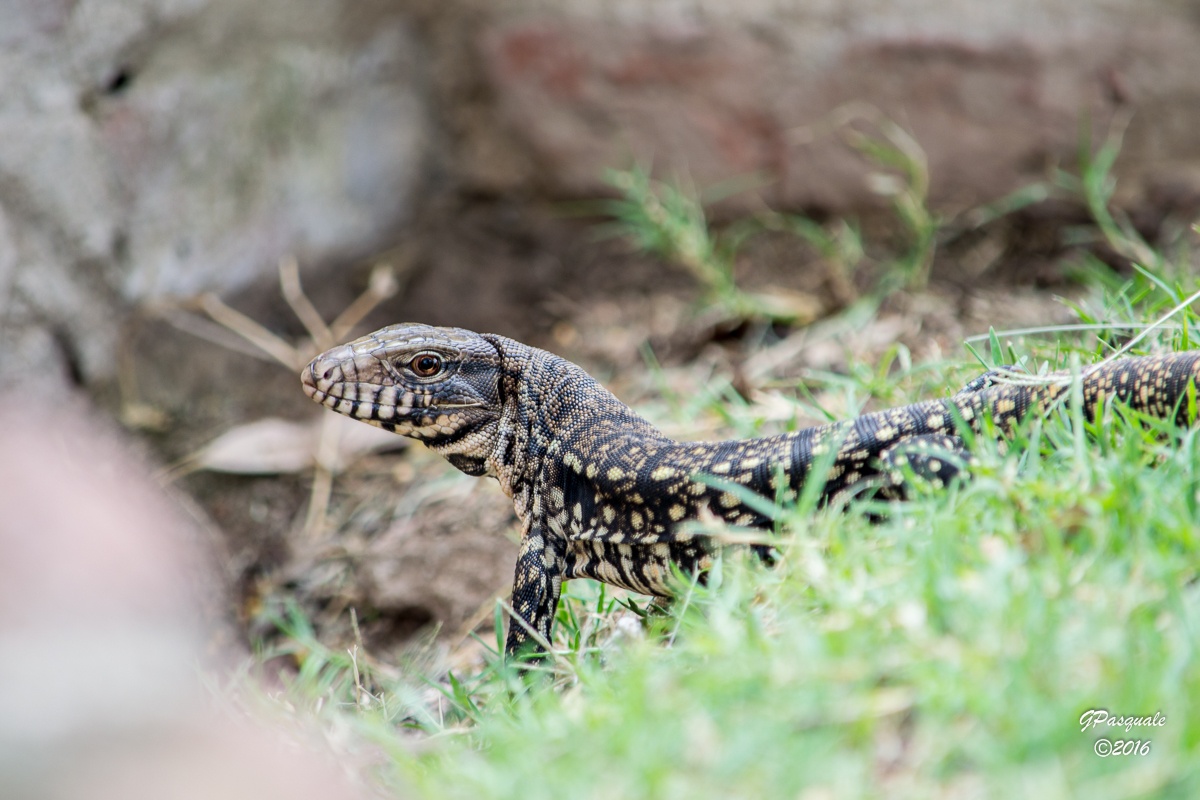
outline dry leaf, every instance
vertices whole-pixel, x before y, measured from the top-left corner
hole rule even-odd
[[[302,472],[315,466],[323,425],[336,426],[337,447],[329,466],[337,472],[361,455],[406,446],[407,439],[348,418],[332,415],[306,422],[300,422],[274,418],[266,418],[231,429],[201,449],[191,460],[194,468],[234,474],[265,475]]]

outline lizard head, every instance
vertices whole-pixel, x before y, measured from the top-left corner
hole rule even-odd
[[[318,355],[300,374],[305,393],[317,403],[350,417],[424,442],[465,471],[480,475],[497,423],[503,410],[500,390],[501,356],[495,345],[479,334],[465,330],[406,323],[390,326]]]

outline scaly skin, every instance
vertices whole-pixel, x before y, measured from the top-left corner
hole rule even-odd
[[[310,398],[337,412],[422,441],[468,475],[494,477],[511,500],[523,527],[511,602],[520,619],[510,625],[505,651],[510,655],[530,645],[529,629],[548,641],[563,579],[587,577],[647,594],[667,597],[672,563],[686,573],[704,570],[712,560],[706,542],[684,529],[681,523],[714,517],[739,526],[762,528],[771,523],[726,488],[737,483],[762,496],[794,500],[822,452],[838,448],[821,492],[823,498],[869,486],[896,486],[895,467],[909,448],[925,451],[909,457],[923,475],[949,480],[968,457],[955,435],[960,424],[978,432],[987,417],[1004,430],[1029,414],[1045,412],[1069,390],[1066,379],[1037,385],[996,384],[986,376],[955,396],[867,414],[852,420],[765,438],[716,442],[677,442],[666,437],[577,366],[557,356],[500,336],[415,324],[390,326],[319,355],[300,375]],[[1090,417],[1111,397],[1145,413],[1188,423],[1187,391],[1200,371],[1200,351],[1159,356],[1124,358],[1084,373],[1082,389],[1084,412]]]

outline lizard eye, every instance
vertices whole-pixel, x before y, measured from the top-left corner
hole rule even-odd
[[[409,363],[408,366],[417,376],[426,378],[432,377],[442,370],[443,362],[441,358],[437,355],[428,353],[416,355]]]

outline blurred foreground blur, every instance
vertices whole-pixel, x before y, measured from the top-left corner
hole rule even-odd
[[[363,796],[307,733],[280,729],[225,707],[201,685],[206,671],[232,667],[235,653],[215,645],[212,614],[217,579],[196,527],[156,485],[143,462],[125,448],[83,402],[60,403],[56,417],[5,398],[0,404],[0,427],[7,441],[0,453],[0,491],[4,512],[0,520],[0,797],[38,799],[239,798],[350,798]]]

